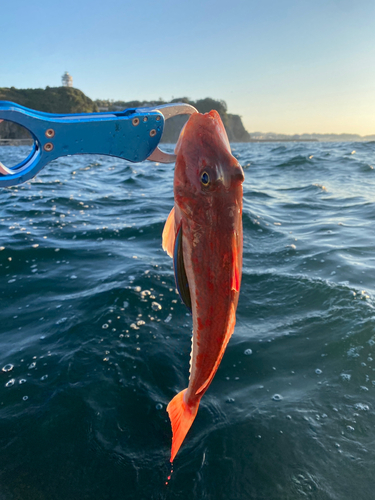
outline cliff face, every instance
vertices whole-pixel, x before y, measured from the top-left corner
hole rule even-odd
[[[0,139],[31,139],[31,136],[27,129],[12,122],[2,121],[0,124]]]
[[[221,116],[230,142],[250,142],[250,135],[243,126],[240,116],[229,114],[225,114],[227,115]],[[184,116],[177,116],[167,120],[161,142],[166,143],[176,143],[180,132],[188,117]]]
[[[227,123],[225,124],[228,137],[230,142],[250,142],[250,134],[246,130],[239,115],[227,114]]]

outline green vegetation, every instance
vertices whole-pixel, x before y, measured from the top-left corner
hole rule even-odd
[[[82,113],[104,111],[121,111],[127,108],[132,108],[162,105],[168,103],[160,98],[155,101],[148,102],[144,101],[125,101],[99,100],[93,101],[78,89],[66,87],[60,87],[40,89],[18,89],[12,88],[0,88],[0,100],[11,101],[35,110],[53,113]],[[206,113],[213,109],[218,111],[226,128],[230,141],[245,142],[250,141],[250,136],[243,126],[241,119],[238,115],[227,114],[227,104],[221,100],[216,100],[209,97],[195,101],[183,97],[168,101],[173,103],[182,102],[193,105],[199,112]],[[180,131],[186,117],[176,117],[167,121],[163,137],[163,142],[176,142]],[[11,123],[3,122],[0,126],[0,138],[21,138],[29,136],[26,130]]]
[[[54,113],[71,113],[94,112],[98,111],[97,105],[81,91],[75,88],[63,87],[47,87],[44,89],[17,89],[13,87],[9,88],[0,88],[0,100],[11,101],[35,110]]]

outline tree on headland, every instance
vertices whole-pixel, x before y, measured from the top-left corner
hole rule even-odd
[[[206,113],[212,110],[216,110],[220,115],[222,117],[226,115],[227,113],[227,105],[225,101],[223,100],[216,100],[208,97],[206,98],[195,101],[195,106],[200,113]]]

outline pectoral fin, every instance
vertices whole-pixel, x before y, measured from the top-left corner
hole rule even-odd
[[[173,253],[175,242],[175,208],[173,207],[168,217],[163,230],[162,239],[162,248],[167,252],[169,256],[173,258]]]
[[[182,239],[183,237],[182,230],[182,226],[181,224],[177,232],[175,244],[174,249],[174,268],[175,278],[177,289],[182,300],[191,312],[191,299],[188,281],[184,264]]]

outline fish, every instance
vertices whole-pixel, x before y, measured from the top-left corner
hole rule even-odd
[[[182,300],[192,313],[193,328],[189,383],[187,388],[178,393],[170,402],[167,407],[172,429],[171,464],[179,450],[196,416],[201,399],[211,383],[219,366],[230,338],[234,330],[242,275],[243,232],[242,225],[242,207],[244,172],[238,161],[232,154],[225,128],[218,112],[214,110],[204,114],[197,112],[191,115],[181,132],[175,148],[176,158],[174,178],[174,205],[165,224],[162,237],[162,248],[172,257],[177,288]]]

